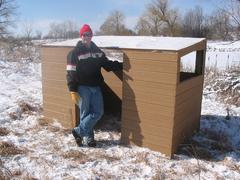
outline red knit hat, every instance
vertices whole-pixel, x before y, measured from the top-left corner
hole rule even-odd
[[[82,37],[83,33],[88,32],[90,32],[92,35],[92,31],[89,25],[88,24],[84,24],[80,30],[80,37]]]

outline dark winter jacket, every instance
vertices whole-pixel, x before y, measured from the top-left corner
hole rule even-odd
[[[114,71],[121,70],[122,68],[122,64],[117,61],[112,61],[108,60],[103,52],[97,47],[95,43],[91,42],[90,48],[88,48],[81,42],[83,41],[79,41],[75,48],[71,51],[69,53],[67,57],[67,82],[69,90],[72,91],[77,92],[78,86],[81,85],[94,86],[98,86],[102,84],[104,80],[102,75],[101,72],[101,67],[108,71]]]

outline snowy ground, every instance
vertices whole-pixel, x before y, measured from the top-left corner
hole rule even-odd
[[[217,83],[210,83],[205,86],[202,105],[201,127],[199,132],[190,140],[189,144],[183,145],[180,149],[178,153],[174,155],[174,159],[170,160],[160,153],[152,151],[146,148],[142,148],[134,146],[124,146],[119,144],[120,133],[118,131],[96,130],[96,139],[99,143],[97,148],[81,148],[77,147],[69,130],[63,129],[58,123],[50,124],[46,124],[41,118],[42,107],[41,84],[41,67],[39,63],[12,62],[0,60],[0,173],[0,179],[109,179],[240,179],[240,107],[235,105],[226,104],[223,98],[217,98],[221,95],[226,96],[224,87],[219,89]],[[231,84],[234,80],[234,93],[240,93],[240,78],[239,73],[233,78],[228,78],[223,75],[216,76],[214,82],[220,82],[222,78],[226,80]],[[231,53],[240,53],[239,46]],[[216,47],[220,44],[210,44],[209,48]],[[228,76],[233,77],[232,73]]]

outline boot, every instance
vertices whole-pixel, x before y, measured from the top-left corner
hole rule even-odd
[[[73,135],[78,146],[81,147],[82,145],[82,139],[77,133],[74,128],[73,130],[72,128],[72,135]]]

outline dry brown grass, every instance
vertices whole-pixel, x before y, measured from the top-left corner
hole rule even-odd
[[[14,120],[18,119],[18,116],[16,112],[11,112],[8,114],[10,118]]]
[[[35,106],[32,105],[23,101],[22,101],[18,103],[19,109],[15,112],[11,112],[8,114],[10,118],[14,120],[19,119],[22,117],[22,114],[26,114],[31,115],[37,112],[42,112],[42,107],[37,105]]]
[[[48,130],[51,132],[57,132],[61,130],[61,128],[59,127],[53,126],[49,125],[51,126],[48,126]]]
[[[41,126],[47,126],[48,124],[47,120],[44,118],[39,118],[38,120],[38,124]]]
[[[10,170],[9,170],[5,167],[4,166],[2,161],[1,160],[0,158],[0,179],[3,180],[9,180],[11,177],[12,176]]]
[[[105,172],[99,172],[98,170],[94,170],[93,168],[92,172],[93,172],[96,177],[97,175],[97,177],[93,179],[101,179],[105,180],[110,179],[121,179],[115,175]]]
[[[104,159],[111,162],[115,161],[119,161],[121,158],[116,156],[112,156],[104,153],[96,152],[97,153],[92,153],[87,155],[93,158],[91,158],[92,160],[99,159]]]
[[[43,109],[39,106],[35,106],[31,105],[28,103],[21,101],[20,103],[19,101],[20,112],[23,113],[32,114],[34,112],[41,112],[42,110]]]
[[[135,155],[136,159],[134,162],[137,163],[144,163],[148,165],[150,165],[150,163],[147,156],[151,153],[148,152],[140,152]]]
[[[90,160],[89,156],[86,155],[86,154],[76,150],[72,150],[68,151],[62,154],[63,157],[67,159],[72,159],[76,161],[78,161],[82,164],[83,164],[89,161]]]
[[[0,141],[0,155],[4,156],[8,156],[20,154],[24,154],[25,152],[25,150],[23,150],[17,147],[13,144],[9,142],[2,141],[1,143]]]
[[[85,153],[75,150],[72,150],[68,151],[62,154],[63,157],[67,159],[72,159],[76,161],[80,161],[78,162],[83,163],[94,161],[97,159],[98,160],[105,160],[110,162],[117,161],[118,161],[122,158],[115,156],[109,155],[105,153],[100,152],[98,151],[89,153]]]
[[[5,136],[9,134],[10,132],[7,128],[1,127],[0,128],[0,136]]]
[[[159,172],[156,172],[154,176],[150,178],[153,180],[159,180],[166,179],[165,175],[163,174],[161,170],[157,171]]]

